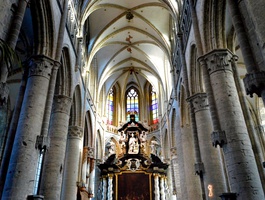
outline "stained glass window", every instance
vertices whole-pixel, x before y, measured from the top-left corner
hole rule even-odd
[[[127,121],[131,120],[130,119],[130,114],[128,113],[132,112],[135,113],[135,120],[138,121],[139,121],[139,97],[137,91],[133,88],[132,88],[128,91],[127,96],[126,109],[128,114],[127,115]]]
[[[114,108],[114,93],[113,89],[111,89],[108,95],[107,102],[107,124],[113,125]]]
[[[151,113],[152,123],[154,124],[158,123],[158,106],[157,95],[154,89],[154,87],[152,87],[151,92]]]

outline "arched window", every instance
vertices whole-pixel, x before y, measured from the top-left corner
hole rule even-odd
[[[130,114],[127,114],[132,112],[136,114],[135,116],[135,120],[138,121],[139,121],[139,96],[137,91],[133,88],[129,89],[128,91],[126,99],[127,98],[126,104],[127,116],[127,121],[131,120],[130,119]]]
[[[151,113],[151,118],[152,124],[154,124],[158,123],[159,118],[158,117],[158,107],[157,94],[154,88],[155,87],[151,87],[151,111],[150,109]]]
[[[108,95],[107,102],[107,124],[113,125],[114,109],[114,91],[115,90],[111,89]]]

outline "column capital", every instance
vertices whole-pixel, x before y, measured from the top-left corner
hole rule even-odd
[[[255,72],[247,73],[243,79],[245,88],[247,95],[250,95],[252,98],[254,93],[261,97],[261,92],[265,90],[265,71],[257,71]]]
[[[177,148],[176,147],[172,147],[171,149],[170,147],[170,151],[171,157],[172,159],[177,158]]]
[[[203,162],[198,162],[200,163],[195,163],[194,167],[195,169],[195,174],[200,175],[203,173],[204,173],[205,169],[204,171],[204,166]]]
[[[224,131],[216,130],[218,131],[213,131],[211,135],[212,143],[214,147],[218,147],[216,146],[218,145],[222,148],[223,145],[227,143],[227,141],[225,131]]]
[[[82,148],[84,149],[83,150],[84,158],[88,159],[86,158],[94,158],[94,148],[93,147],[86,146]]]
[[[207,94],[205,93],[198,93],[196,94],[195,94],[191,96],[187,99],[188,102],[189,100],[192,104],[194,108],[194,112],[197,112],[203,110],[208,110],[209,108],[208,100],[207,98]]]
[[[58,112],[64,113],[69,115],[71,106],[72,100],[70,97],[63,95],[55,95],[54,98],[52,111],[53,113]]]
[[[83,134],[83,128],[78,126],[69,126],[68,131],[68,138],[71,139],[78,139],[82,138]]]
[[[56,62],[52,59],[46,56],[42,55],[34,55],[36,56],[32,56],[29,62],[29,72],[28,77],[35,76],[40,76],[44,77],[48,79],[50,79],[52,71],[52,70],[54,67],[54,65],[57,69],[59,67],[58,62]]]
[[[0,82],[0,105],[5,106],[7,105],[7,102],[9,93],[9,89],[6,83]]]
[[[38,135],[36,139],[35,148],[37,149],[41,149],[39,150],[44,149],[48,149],[50,145],[50,138],[42,135]]]
[[[237,56],[233,54],[230,50],[226,49],[216,49],[212,51],[199,58],[199,62],[205,61],[207,65],[207,69],[209,73],[210,74],[211,74],[218,71],[231,71],[232,73],[232,67],[231,62],[235,62],[233,61],[237,60]]]

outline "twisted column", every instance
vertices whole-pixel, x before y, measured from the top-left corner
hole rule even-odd
[[[102,180],[103,184],[102,193],[102,200],[107,200],[107,181],[106,177],[103,177]]]
[[[161,200],[166,200],[165,191],[165,177],[163,174],[160,179],[160,188]]]
[[[113,198],[113,174],[109,174],[108,177],[108,192],[107,190],[108,194],[107,192],[107,198],[108,200],[112,200]]]
[[[156,173],[152,175],[154,175],[154,188],[155,200],[160,200],[160,195],[159,180],[159,174]]]

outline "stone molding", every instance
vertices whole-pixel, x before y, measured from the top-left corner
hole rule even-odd
[[[68,138],[71,139],[81,139],[83,136],[83,128],[78,126],[69,126],[68,131]]]
[[[64,95],[55,95],[54,98],[52,111],[53,113],[58,112],[64,113],[69,115],[70,113],[70,111],[72,100],[71,98]]]
[[[44,77],[48,79],[50,79],[53,67],[55,66],[58,67],[58,66],[55,62],[55,61],[50,58],[43,55],[37,55],[32,57],[29,62],[29,72],[28,77],[35,76],[40,76]]]
[[[207,94],[205,93],[198,93],[188,98],[187,101],[190,101],[192,104],[194,108],[194,112],[197,112],[203,110],[207,110],[209,109],[209,105],[207,97]]]

